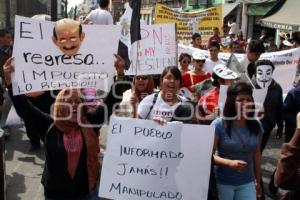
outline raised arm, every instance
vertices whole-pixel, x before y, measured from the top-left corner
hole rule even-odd
[[[8,89],[8,92],[11,99],[18,115],[22,118],[25,119],[32,120],[32,123],[36,125],[35,126],[38,131],[37,131],[40,135],[41,138],[44,138],[48,128],[53,122],[53,120],[48,114],[44,113],[41,111],[30,102],[25,95],[21,95],[13,96],[11,82],[11,73],[14,72],[14,68],[12,65],[12,58],[9,58],[3,67],[4,73],[5,82]]]

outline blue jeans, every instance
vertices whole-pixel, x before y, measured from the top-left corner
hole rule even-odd
[[[256,200],[256,191],[254,182],[252,182],[245,184],[236,186],[230,185],[217,184],[217,188],[220,200]]]

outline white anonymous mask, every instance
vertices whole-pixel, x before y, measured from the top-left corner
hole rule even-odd
[[[273,71],[272,66],[268,65],[258,65],[256,69],[256,81],[260,88],[267,88],[269,87],[271,83],[273,78],[272,79]]]

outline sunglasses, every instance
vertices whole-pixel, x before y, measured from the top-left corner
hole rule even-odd
[[[149,78],[146,76],[136,76],[136,80],[147,80]]]
[[[196,60],[194,59],[195,62],[200,63],[205,63],[205,60]]]

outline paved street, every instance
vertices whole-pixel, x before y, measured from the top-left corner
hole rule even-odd
[[[43,165],[44,161],[44,154],[43,148],[34,153],[30,153],[29,150],[30,145],[25,132],[24,128],[13,127],[11,131],[12,132],[10,137],[6,139],[6,158],[7,180],[7,200],[43,200],[43,188],[40,183],[42,172]],[[279,153],[279,149],[281,141],[275,140],[273,136],[263,155],[263,163],[262,170],[265,189],[266,187],[267,189],[267,182],[276,164]],[[265,199],[279,199],[280,195],[270,198],[269,196]],[[104,143],[105,139],[104,137],[101,142]],[[267,195],[269,194],[266,188],[266,191]]]

